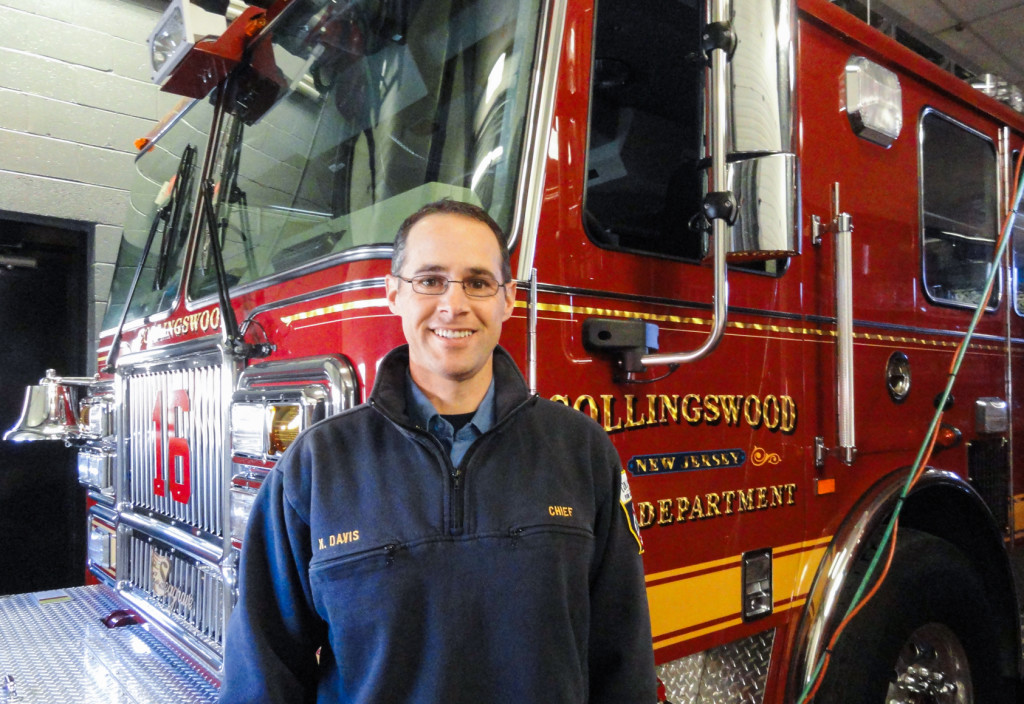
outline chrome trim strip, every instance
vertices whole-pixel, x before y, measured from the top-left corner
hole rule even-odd
[[[1018,288],[1021,282],[1013,275],[1015,243],[1011,241],[1005,253],[1003,270],[1008,287],[1008,292],[1006,311],[1006,341],[1005,396],[1008,408],[1014,408],[1013,363],[1013,342],[1012,333],[1013,323],[1017,315]],[[1001,211],[1000,223],[1009,215],[1016,205],[1013,201],[1015,197],[1013,178],[1014,163],[1010,128],[1004,125],[999,132],[998,152],[1001,175],[999,180]],[[1014,413],[1009,413],[1006,434],[1008,467],[1014,466]],[[1007,489],[1008,506],[1012,507],[1015,488],[1014,472],[1010,471]],[[1009,510],[1008,517],[1010,535],[1015,536],[1017,529],[1014,510]],[[1011,227],[1008,237],[1015,238],[1014,229]],[[1022,662],[1024,662],[1024,649],[1022,649]]]
[[[284,299],[281,299],[252,308],[245,321],[251,321],[257,316],[270,311],[291,305],[352,291],[374,288],[382,288],[386,285],[384,277],[375,277],[377,278],[355,280]]]
[[[115,527],[117,526],[118,516],[117,512],[112,508],[100,503],[94,503],[89,509],[90,518],[94,515],[104,521]],[[90,494],[95,500],[95,495],[90,492]]]
[[[521,233],[522,241],[517,264],[516,279],[527,280],[534,265],[549,148],[553,129],[554,109],[568,0],[551,0],[548,9],[547,22],[542,23],[537,45],[538,57],[534,68],[532,93],[535,97],[527,117],[527,125],[534,125],[528,132],[530,143],[524,145],[524,154],[529,155],[523,160],[516,197],[519,206],[510,231],[509,248],[513,249]]]
[[[224,553],[220,547],[213,544],[175,527],[131,511],[125,511],[120,513],[120,525],[136,530],[160,540],[190,556],[202,561],[217,570]]]
[[[367,245],[308,262],[295,268],[267,276],[230,289],[230,294],[234,298],[257,291],[335,266],[361,261],[380,259],[390,260],[392,255],[392,245]],[[199,299],[187,299],[185,305],[186,311],[195,311],[218,303],[216,294],[211,294]]]
[[[89,572],[103,585],[115,591],[117,587],[117,582],[101,569],[94,567],[89,563]]]
[[[220,351],[220,341],[219,336],[207,336],[202,338],[175,343],[125,355],[118,359],[118,374],[126,373],[124,369],[131,369],[135,374],[135,367],[162,366],[180,362],[189,362],[190,358],[202,355],[218,355]]]
[[[296,387],[280,386],[283,382],[306,383],[327,382],[326,387],[329,394],[327,416],[355,405],[358,384],[355,373],[350,364],[340,356],[319,356],[277,361],[265,362],[251,366],[241,373],[235,386],[236,392],[252,392],[265,391],[283,393],[289,391],[298,391]]]
[[[528,347],[527,354],[528,384],[530,393],[536,395],[537,391],[537,369],[538,365],[537,352],[538,290],[537,271],[535,267],[531,271],[529,283],[528,316]]]

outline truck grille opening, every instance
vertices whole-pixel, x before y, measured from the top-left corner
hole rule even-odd
[[[224,535],[223,501],[226,484],[224,449],[226,445],[224,434],[224,371],[218,361],[214,364],[197,364],[131,373],[127,378],[128,454],[131,470],[130,499],[136,511],[147,510],[215,536]]]
[[[149,601],[171,616],[188,634],[219,650],[222,644],[224,629],[224,586],[218,570],[173,550],[162,546],[139,534],[132,534],[130,545],[131,555],[129,579],[133,587],[145,593]]]

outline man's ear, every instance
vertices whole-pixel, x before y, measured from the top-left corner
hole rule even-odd
[[[505,308],[503,318],[503,322],[508,320],[514,311],[516,294],[516,283],[514,280],[510,280],[504,287],[505,297]]]
[[[398,314],[396,299],[400,282],[398,278],[390,274],[385,276],[386,296],[389,308],[393,314],[399,315]]]

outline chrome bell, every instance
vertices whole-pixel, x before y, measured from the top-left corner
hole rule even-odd
[[[68,377],[64,378],[57,376],[55,370],[49,369],[39,384],[27,387],[21,415],[15,426],[8,430],[3,437],[5,441],[26,442],[41,440],[62,440],[67,441],[79,434],[77,410],[80,390],[93,382],[91,378]]]

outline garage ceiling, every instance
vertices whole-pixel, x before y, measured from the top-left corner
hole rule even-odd
[[[866,4],[870,2],[872,11],[885,13],[886,7],[904,20],[900,24],[911,28],[915,35],[935,45],[949,47],[944,53],[961,65],[976,73],[993,73],[1024,89],[1024,0],[883,0],[861,0]]]

